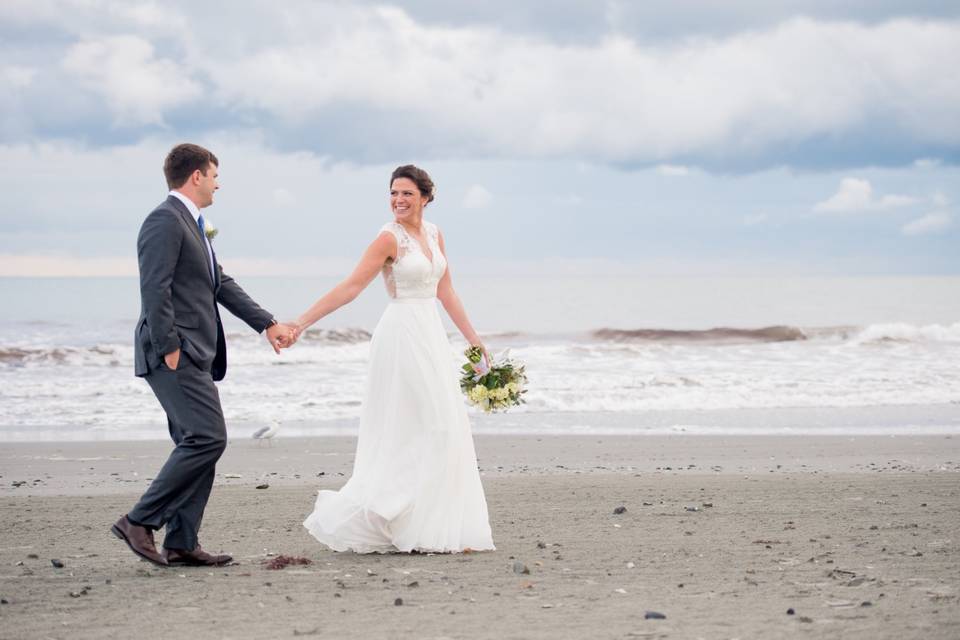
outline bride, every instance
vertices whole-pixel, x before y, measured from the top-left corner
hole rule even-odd
[[[412,165],[399,166],[390,177],[390,204],[395,221],[385,224],[351,275],[299,316],[297,334],[358,296],[381,271],[391,300],[372,335],[368,375],[352,478],[338,491],[319,491],[314,510],[303,523],[315,538],[335,551],[374,552],[452,552],[494,549],[468,418],[451,358],[451,350],[436,304],[438,299],[469,344],[483,347],[453,287],[445,255],[444,240],[436,225],[423,219],[423,208],[434,199],[434,184],[426,172]]]

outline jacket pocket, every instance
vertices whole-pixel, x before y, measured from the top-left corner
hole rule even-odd
[[[195,313],[175,313],[174,325],[186,328],[199,328],[199,316]]]

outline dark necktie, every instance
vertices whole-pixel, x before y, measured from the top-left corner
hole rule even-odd
[[[207,242],[205,230],[205,222],[201,213],[198,217],[197,224],[201,234],[201,238],[203,243],[208,246],[208,251],[211,251]],[[211,277],[213,278],[214,276],[211,265]],[[209,259],[212,266],[212,254]]]

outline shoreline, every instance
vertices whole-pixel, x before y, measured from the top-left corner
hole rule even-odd
[[[767,436],[786,437],[951,436],[960,437],[960,402],[918,405],[906,404],[842,407],[794,407],[702,409],[652,409],[641,411],[539,411],[486,414],[473,410],[468,411],[474,437],[664,437],[681,436],[714,437]],[[157,421],[126,424],[122,426],[90,422],[64,426],[47,425],[15,426],[0,424],[0,444],[62,443],[165,442],[168,438],[165,418],[152,398],[152,403],[144,407],[142,415],[155,416]],[[283,438],[313,439],[357,435],[359,416],[318,419],[281,420]],[[266,424],[265,420],[231,419],[227,423],[231,439],[241,441]]]

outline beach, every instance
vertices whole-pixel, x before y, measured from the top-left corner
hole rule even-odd
[[[487,436],[475,437],[497,551],[448,555],[359,555],[329,552],[310,538],[301,525],[318,488],[338,488],[349,477],[355,441],[352,437],[279,438],[270,445],[234,438],[221,462],[200,538],[206,549],[233,553],[236,563],[219,569],[161,568],[139,561],[108,529],[132,505],[163,461],[171,445],[162,441],[41,443],[4,443],[0,461],[0,638],[99,638],[162,633],[203,638],[797,638],[955,638],[960,636],[960,438],[952,436]],[[280,555],[307,558],[311,563],[272,571],[264,564]]]

